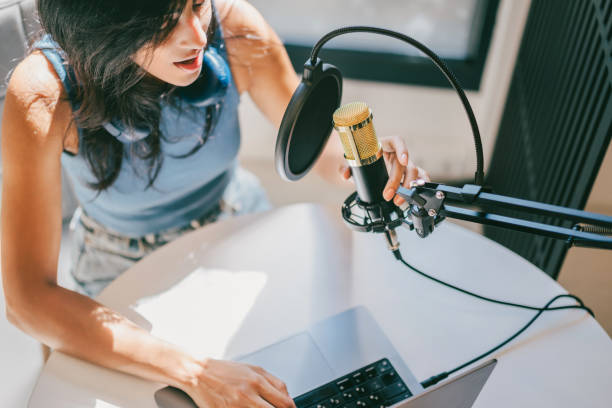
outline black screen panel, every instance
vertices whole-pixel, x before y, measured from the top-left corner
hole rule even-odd
[[[496,193],[580,209],[584,208],[612,134],[612,0],[588,0],[572,1],[538,0],[532,2],[486,182]],[[485,235],[508,247],[556,278],[567,251],[565,244],[557,240],[486,226]],[[550,222],[554,220],[533,216],[532,220]]]

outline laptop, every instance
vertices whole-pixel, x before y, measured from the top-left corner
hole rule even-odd
[[[237,357],[232,360],[260,366],[284,381],[298,408],[316,407],[325,408],[394,407],[403,408],[470,408],[480,392],[495,365],[493,360],[461,375],[424,390],[365,306],[359,306],[318,322],[305,331],[249,354]],[[196,406],[186,394],[174,387],[165,387],[154,394],[159,408],[192,408]]]

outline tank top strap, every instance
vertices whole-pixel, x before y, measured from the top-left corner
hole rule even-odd
[[[49,34],[45,34],[42,38],[33,44],[33,49],[39,49],[51,64],[62,83],[74,108],[74,89],[73,84],[75,83],[74,78],[74,74],[71,68],[67,62],[63,51],[59,45],[52,38]]]

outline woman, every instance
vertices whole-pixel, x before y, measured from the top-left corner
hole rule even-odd
[[[279,126],[286,106],[298,82],[282,43],[256,10],[242,0],[132,0],[38,0],[38,11],[45,35],[13,72],[7,92],[3,121],[2,270],[8,317],[14,324],[52,348],[110,368],[183,389],[201,407],[294,407],[284,384],[261,368],[225,361],[194,358],[173,345],[165,343],[91,298],[139,258],[183,233],[227,215],[263,209],[266,201],[255,180],[234,165],[240,139],[236,111],[240,93],[247,92],[270,121]],[[75,292],[57,285],[57,263],[61,238],[61,168],[68,174],[81,206],[74,219],[76,243],[72,274],[77,284]],[[399,185],[426,174],[409,162],[407,149],[400,137],[382,139],[391,173],[384,199],[392,200]],[[341,157],[339,143],[335,153],[327,150],[318,168],[328,175]],[[341,173],[348,180],[351,171],[342,166]],[[261,197],[248,203],[245,197]]]

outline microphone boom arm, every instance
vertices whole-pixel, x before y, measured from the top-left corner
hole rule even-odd
[[[397,192],[410,206],[404,223],[411,229],[415,229],[418,235],[424,238],[432,232],[435,226],[446,217],[536,234],[557,239],[565,239],[569,247],[574,246],[612,249],[612,217],[569,208],[495,194],[480,185],[466,184],[461,188],[435,183],[418,182],[412,185],[410,189],[400,187]],[[507,210],[555,218],[566,224],[570,221],[573,225],[571,228],[533,221],[523,218],[504,216],[494,212],[501,210]],[[455,204],[462,207],[445,205],[447,203]],[[479,207],[476,211],[467,207]]]

